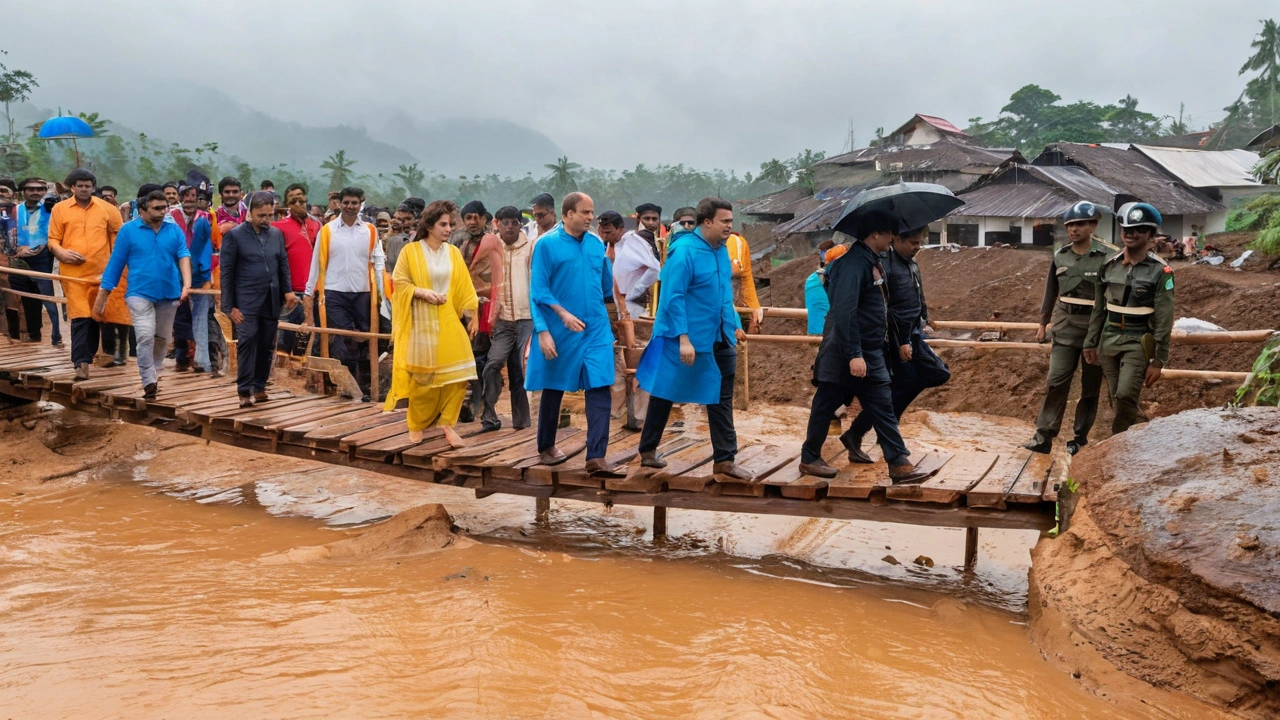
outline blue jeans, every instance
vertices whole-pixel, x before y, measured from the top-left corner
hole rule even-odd
[[[189,300],[192,318],[192,328],[196,350],[194,364],[206,370],[210,370],[209,343],[209,330],[208,315],[212,308],[214,296],[199,294],[189,295]]]
[[[51,342],[55,344],[61,342],[60,323],[60,309],[58,303],[47,301],[42,303],[50,319]],[[35,281],[41,294],[53,297],[54,295],[53,283],[52,279],[38,278]]]

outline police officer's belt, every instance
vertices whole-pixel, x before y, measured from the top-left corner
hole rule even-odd
[[[1150,317],[1154,312],[1154,307],[1130,307],[1107,303],[1107,309],[1109,313],[1107,326],[1113,329],[1129,334],[1144,334],[1151,331]]]
[[[1063,305],[1062,309],[1069,314],[1075,315],[1090,314],[1094,305],[1094,301],[1086,299],[1067,296],[1060,296],[1058,299]]]

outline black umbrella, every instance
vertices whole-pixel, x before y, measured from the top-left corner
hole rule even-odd
[[[847,203],[842,214],[832,229],[854,236],[863,218],[874,213],[885,214],[897,221],[899,233],[920,228],[944,217],[965,203],[944,186],[930,183],[906,182],[864,190]]]

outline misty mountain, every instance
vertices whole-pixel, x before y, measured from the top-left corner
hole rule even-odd
[[[547,173],[543,167],[563,154],[560,148],[544,134],[504,120],[448,118],[423,122],[402,113],[389,118],[377,132],[378,137],[412,153],[429,174],[439,172],[448,175],[500,174],[521,175],[530,170],[538,177]]]

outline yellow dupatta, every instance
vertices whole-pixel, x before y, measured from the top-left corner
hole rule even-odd
[[[476,379],[477,375],[469,336],[461,320],[462,312],[478,308],[478,299],[467,267],[458,248],[445,243],[451,264],[447,303],[435,305],[413,298],[417,288],[433,289],[426,254],[425,241],[416,241],[403,248],[393,272],[392,317],[393,361],[392,385],[385,404],[386,409],[393,410],[399,399],[408,397],[410,382],[435,387]]]

